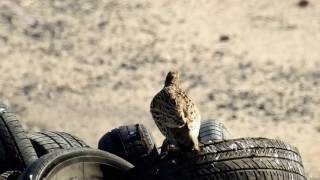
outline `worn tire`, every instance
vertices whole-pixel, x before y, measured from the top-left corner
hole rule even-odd
[[[86,143],[79,138],[70,134],[63,132],[57,132],[46,131],[42,132],[32,132],[28,133],[28,136],[38,156],[39,157],[40,157],[51,152],[61,149],[67,149],[73,147],[78,147],[80,148],[85,147],[89,147]]]
[[[231,135],[225,127],[220,121],[212,119],[207,120],[202,122],[201,123],[199,134],[199,141],[202,143],[207,143],[211,141],[211,142],[219,140],[230,139],[231,137]]]
[[[98,149],[100,149],[112,153],[125,159],[130,162],[136,166],[142,166],[153,161],[158,155],[158,151],[153,139],[153,138],[144,125],[140,124],[135,125],[121,126],[121,127],[114,129],[110,132],[106,133],[99,141],[98,145]]]
[[[225,127],[220,121],[212,119],[207,120],[203,121],[202,120],[201,124],[198,138],[200,143],[204,143],[203,144],[221,140],[230,139],[231,137],[231,135]],[[161,154],[163,154],[167,153],[167,152],[170,147],[171,146],[175,146],[165,139],[162,144],[161,149]]]
[[[121,158],[114,155],[113,154],[98,150],[86,148],[72,148],[70,149],[58,150],[45,155],[41,157],[32,164],[23,172],[19,178],[19,180],[40,180],[44,179],[48,180],[53,179],[105,179],[116,180],[121,178],[128,171],[133,168],[133,165]]]
[[[1,152],[0,173],[9,170],[18,170],[22,171],[29,165],[38,158],[34,149],[30,141],[26,135],[20,123],[17,119],[14,113],[9,110],[7,106],[0,104],[0,137],[1,147],[0,154]]]
[[[3,173],[0,175],[0,180],[17,180],[21,173],[20,171],[7,171]]]
[[[207,180],[211,179],[218,180],[286,180],[306,180],[300,154],[296,148],[282,141],[263,138],[243,138],[241,139],[225,140],[204,145],[201,152],[199,154],[178,152],[177,154],[169,154],[165,157],[160,158],[149,170],[143,169],[137,169],[137,179],[152,180],[170,179],[181,180]]]

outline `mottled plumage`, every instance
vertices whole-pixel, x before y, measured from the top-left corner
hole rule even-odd
[[[179,148],[189,150],[199,150],[198,140],[198,136],[200,127],[200,115],[199,111],[185,91],[180,87],[180,80],[178,72],[169,72],[166,78],[164,87],[153,99],[150,106],[150,111],[155,122],[162,134],[166,137],[169,142],[176,144]]]

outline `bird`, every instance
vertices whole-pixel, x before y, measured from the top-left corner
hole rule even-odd
[[[200,150],[198,138],[200,127],[201,121],[201,117],[200,113],[198,109],[187,93],[181,87],[180,77],[180,73],[176,71],[169,71],[165,79],[164,86],[153,98],[150,105],[150,110],[152,117],[160,131],[165,137],[165,141],[173,144],[179,149],[187,151],[198,151]]]

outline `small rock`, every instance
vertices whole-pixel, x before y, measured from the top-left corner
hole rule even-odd
[[[215,95],[213,93],[209,93],[208,95],[208,99],[211,101],[215,101]]]
[[[297,5],[302,8],[307,7],[309,5],[309,1],[307,0],[300,0]]]
[[[221,41],[219,42],[225,42],[230,40],[230,37],[227,35],[221,35],[219,40]]]

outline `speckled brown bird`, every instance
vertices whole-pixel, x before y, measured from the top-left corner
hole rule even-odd
[[[170,71],[167,75],[165,80],[165,84],[162,90],[154,96],[150,106],[150,111],[155,122],[161,132],[166,138],[166,140],[175,145],[181,150],[192,151],[199,151],[198,134],[199,136],[200,123],[201,119],[199,110],[198,109],[188,95],[180,86],[180,77],[178,72]]]

